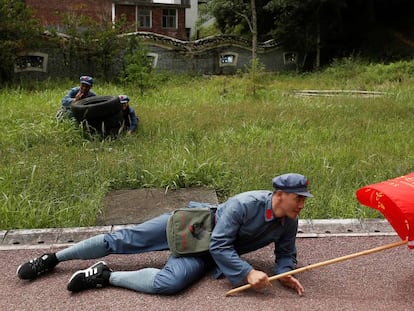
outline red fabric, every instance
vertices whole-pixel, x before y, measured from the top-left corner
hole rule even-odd
[[[414,243],[410,243],[410,241],[414,241],[414,172],[410,173],[410,174],[360,188],[356,193],[358,201],[362,204],[380,211],[389,222],[402,240],[409,240],[408,246],[414,249]]]
[[[272,219],[273,217],[273,213],[272,209],[267,209],[266,212],[266,219],[267,221]]]

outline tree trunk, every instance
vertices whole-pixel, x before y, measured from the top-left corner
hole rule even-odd
[[[252,21],[252,61],[255,61],[257,57],[257,35],[258,37],[257,30],[257,16],[255,0],[251,0]]]
[[[318,70],[320,67],[321,49],[321,45],[320,47],[321,41],[320,24],[319,20],[317,20],[317,25],[316,42],[316,63],[315,65]]]

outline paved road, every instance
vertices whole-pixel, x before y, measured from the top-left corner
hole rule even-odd
[[[12,310],[167,310],[307,310],[414,310],[414,253],[405,246],[398,247],[327,266],[303,272],[297,276],[305,287],[305,295],[300,297],[292,291],[284,288],[276,280],[273,287],[262,291],[247,290],[230,297],[223,296],[231,287],[226,279],[214,280],[210,274],[189,289],[176,296],[163,296],[142,294],[123,289],[111,287],[72,294],[66,290],[66,283],[74,271],[91,265],[96,261],[73,261],[60,264],[53,273],[33,282],[20,281],[15,275],[16,268],[21,263],[46,251],[55,250],[60,247],[36,246],[37,247],[21,246],[25,249],[1,248],[0,253],[0,289],[0,309],[5,311]],[[359,236],[302,237],[298,239],[299,267],[354,253],[399,241],[397,235]],[[132,270],[150,266],[161,267],[168,256],[168,252],[156,252],[138,255],[111,255],[105,259],[113,270]],[[243,257],[255,266],[271,274],[273,263],[272,247],[268,247]]]

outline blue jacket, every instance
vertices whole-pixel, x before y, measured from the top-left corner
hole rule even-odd
[[[215,271],[215,277],[219,277],[222,272],[229,280],[234,285],[239,285],[253,268],[250,264],[240,258],[241,254],[251,252],[261,248],[273,242],[275,246],[274,252],[276,265],[274,271],[277,274],[293,270],[296,266],[296,236],[298,225],[298,219],[291,219],[287,217],[279,218],[274,217],[271,205],[272,191],[258,190],[260,191],[251,191],[239,194],[231,198],[227,201],[219,205],[216,214],[216,225],[213,231],[210,246],[210,252],[219,270]]]
[[[62,106],[68,110],[70,109],[70,105],[74,100],[77,93],[79,92],[80,88],[81,87],[75,87],[71,89],[70,89],[67,94],[62,100],[61,102]],[[83,98],[94,96],[96,96],[95,92],[89,91],[87,95]]]

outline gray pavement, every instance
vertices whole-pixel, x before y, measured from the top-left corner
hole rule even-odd
[[[64,262],[58,265],[52,273],[32,282],[19,280],[15,275],[16,268],[21,263],[44,252],[55,251],[89,236],[128,225],[82,228],[53,229],[39,230],[13,230],[1,232],[0,260],[4,264],[0,265],[0,292],[1,310],[166,310],[340,310],[414,310],[414,305],[411,299],[414,295],[414,253],[405,246],[401,246],[334,264],[306,271],[297,275],[305,288],[305,295],[300,297],[291,290],[284,288],[276,280],[273,287],[263,291],[247,290],[230,297],[225,297],[225,293],[232,288],[226,279],[214,280],[209,273],[198,283],[178,295],[170,296],[149,295],[133,292],[125,289],[110,287],[73,294],[66,290],[66,283],[74,272],[92,265],[96,260]],[[362,220],[346,219],[342,220],[301,220],[298,237],[298,266],[301,267],[385,245],[401,240],[385,220]],[[104,259],[113,270],[134,270],[146,267],[162,267],[170,252],[152,252],[147,254],[133,255],[110,255]],[[242,256],[255,267],[272,275],[273,261],[273,248],[269,246],[255,252]]]

